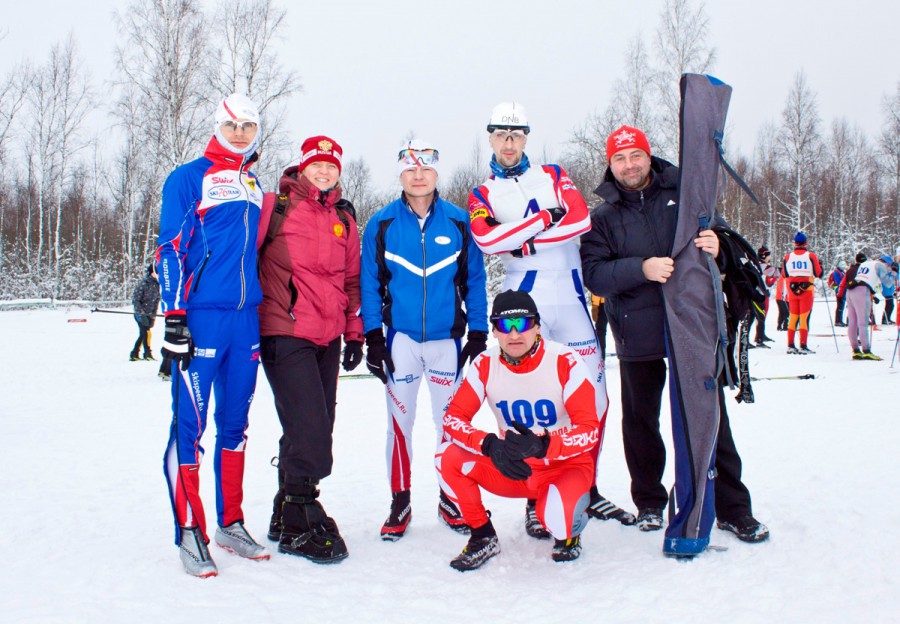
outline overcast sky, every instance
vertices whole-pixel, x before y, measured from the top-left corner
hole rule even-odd
[[[526,105],[532,129],[527,152],[537,157],[544,148],[558,156],[574,128],[610,102],[613,82],[624,75],[623,54],[630,40],[640,32],[651,47],[663,0],[632,2],[519,0],[515,2],[464,0],[413,3],[376,0],[325,0],[318,2],[287,2],[289,25],[280,52],[282,64],[298,70],[305,90],[293,100],[290,132],[297,142],[312,134],[328,134],[344,146],[345,158],[363,156],[371,167],[376,185],[386,189],[394,183],[396,150],[410,130],[439,146],[445,174],[469,159],[473,145],[479,141],[487,151],[485,125],[495,103],[514,99]],[[900,3],[895,0],[756,0],[752,2],[706,2],[711,24],[710,41],[719,51],[713,73],[734,87],[729,117],[730,151],[750,154],[759,128],[768,121],[777,123],[793,78],[802,68],[817,98],[825,132],[834,118],[845,116],[874,138],[882,126],[882,97],[895,91],[900,80]],[[0,43],[0,72],[24,58],[45,62],[51,45],[73,33],[99,92],[114,70],[112,50],[119,40],[111,16],[114,9],[127,10],[126,1],[96,0],[86,3],[41,0],[4,3],[6,37]]]

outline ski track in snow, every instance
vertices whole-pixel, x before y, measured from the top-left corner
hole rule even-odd
[[[0,576],[0,622],[348,622],[569,621],[591,617],[591,621],[802,622],[895,621],[900,607],[900,502],[900,452],[900,363],[889,369],[896,328],[875,333],[874,350],[884,362],[851,362],[846,338],[840,338],[838,355],[821,301],[813,317],[813,356],[786,356],[784,332],[774,332],[774,314],[767,320],[774,349],[751,351],[751,374],[756,377],[816,373],[817,380],[755,382],[756,404],[739,406],[729,398],[731,422],[757,517],[771,528],[771,541],[751,546],[713,528],[712,544],[728,547],[684,563],[661,556],[662,532],[646,533],[613,522],[591,521],[585,531],[583,556],[574,563],[555,563],[549,558],[550,542],[528,539],[523,530],[524,502],[484,495],[501,540],[502,553],[478,571],[460,574],[447,566],[467,540],[437,522],[437,485],[432,460],[435,435],[425,389],[420,395],[419,417],[414,436],[413,520],[405,538],[395,543],[381,542],[378,532],[390,502],[384,458],[386,420],[382,385],[374,378],[344,380],[339,384],[333,475],[321,483],[323,506],[338,522],[351,556],[339,565],[323,566],[277,553],[265,536],[277,477],[268,460],[276,453],[280,431],[269,387],[261,369],[248,432],[244,508],[248,530],[273,553],[270,562],[247,562],[210,544],[220,576],[202,581],[184,574],[179,561],[161,462],[171,418],[169,385],[156,378],[157,363],[126,361],[137,332],[133,318],[78,309],[1,312],[4,390],[0,403],[5,442],[0,461],[3,503],[0,509],[6,554]],[[621,441],[618,365],[608,361],[610,410],[600,468],[600,491],[633,512]],[[200,470],[210,536],[216,527],[211,454]],[[495,431],[491,415],[483,410],[475,425]],[[209,452],[215,447],[212,421],[202,442]],[[159,322],[152,341],[157,355],[163,338]],[[669,441],[668,407],[664,404],[662,424]],[[672,483],[671,456],[664,483]]]

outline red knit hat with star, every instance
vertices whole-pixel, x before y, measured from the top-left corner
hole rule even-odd
[[[335,140],[323,135],[307,138],[302,145],[298,173],[302,172],[306,166],[311,163],[319,161],[330,162],[336,165],[340,174],[342,167],[342,148]]]
[[[608,163],[614,154],[625,149],[637,148],[642,150],[651,155],[651,148],[645,134],[639,129],[629,126],[623,125],[611,134],[608,138],[606,144],[606,150]]]

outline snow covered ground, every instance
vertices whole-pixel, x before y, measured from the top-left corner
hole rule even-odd
[[[378,532],[390,504],[384,462],[385,413],[382,386],[375,378],[347,379],[339,385],[334,474],[322,484],[323,503],[340,525],[351,555],[340,565],[323,566],[275,553],[269,562],[250,562],[210,546],[221,575],[204,581],[184,574],[172,538],[172,523],[161,463],[171,415],[168,385],[156,378],[156,363],[126,361],[137,329],[130,315],[94,314],[82,309],[0,312],[3,449],[0,453],[0,524],[4,556],[0,576],[0,622],[493,622],[570,621],[815,622],[897,621],[900,604],[900,413],[900,363],[889,369],[896,328],[875,333],[874,350],[885,362],[852,362],[844,335],[837,355],[822,301],[813,314],[812,356],[787,356],[772,316],[768,333],[779,340],[774,349],[751,351],[752,374],[757,377],[815,373],[815,381],[757,381],[755,405],[729,404],[732,425],[754,501],[755,515],[772,529],[770,542],[749,546],[714,528],[711,543],[728,548],[683,563],[661,556],[662,533],[646,533],[612,522],[591,521],[584,535],[584,555],[576,562],[558,565],[549,558],[549,546],[523,534],[523,502],[487,497],[503,552],[481,570],[461,575],[447,566],[466,540],[437,522],[437,484],[432,468],[434,433],[430,418],[422,410],[415,434],[413,521],[406,537],[396,543],[381,542]],[[262,369],[251,414],[244,505],[248,529],[263,543],[277,478],[268,460],[276,454],[279,426]],[[600,467],[601,492],[633,511],[621,445],[618,367],[614,360],[609,363],[611,409]],[[207,517],[215,520],[211,459],[202,468]],[[486,428],[494,425],[485,413],[475,423]],[[213,448],[213,424],[203,442]],[[158,354],[161,331],[152,338]]]

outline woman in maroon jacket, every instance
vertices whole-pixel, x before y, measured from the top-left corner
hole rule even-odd
[[[360,303],[360,241],[351,203],[341,198],[340,178],[342,150],[338,143],[323,135],[304,140],[299,164],[286,169],[280,181],[280,196],[267,195],[263,205],[259,233],[260,256],[259,269],[264,299],[259,307],[262,365],[274,395],[277,412],[283,428],[279,456],[279,486],[268,537],[279,542],[278,552],[306,557],[320,564],[341,561],[349,553],[333,519],[328,517],[318,499],[318,482],[332,471],[332,444],[338,371],[342,334],[345,342],[343,369],[352,371],[362,360],[362,322],[358,315]]]

